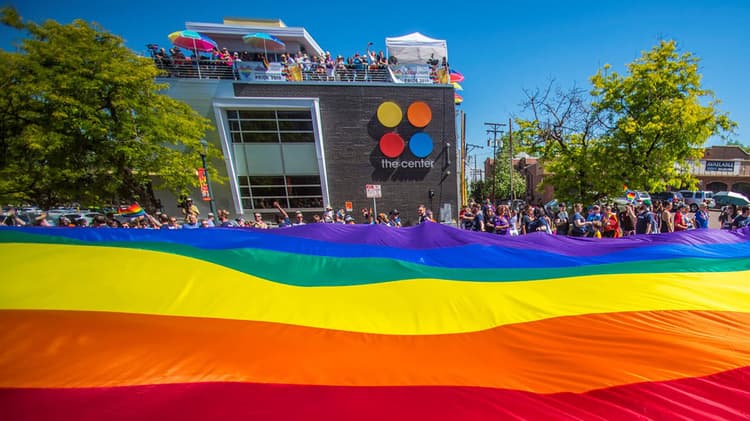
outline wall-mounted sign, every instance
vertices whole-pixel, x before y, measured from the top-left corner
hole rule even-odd
[[[429,169],[434,167],[434,160],[426,159],[433,151],[434,142],[431,136],[422,130],[432,121],[432,111],[428,104],[422,101],[413,101],[406,110],[406,118],[411,126],[419,130],[408,139],[404,139],[395,129],[404,120],[404,113],[399,105],[391,101],[384,101],[377,109],[377,120],[382,126],[395,130],[386,133],[380,138],[378,144],[380,151],[385,157],[381,162],[381,168],[388,169],[408,168],[415,169]],[[407,149],[407,145],[411,156],[418,158],[417,160],[405,160],[400,157]]]
[[[381,185],[369,184],[368,183],[365,187],[366,191],[366,197],[369,198],[381,198],[382,196]]]
[[[705,171],[710,172],[708,171],[717,172],[734,172],[735,166],[735,161],[705,161]]]

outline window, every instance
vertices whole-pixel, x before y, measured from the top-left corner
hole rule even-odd
[[[277,143],[281,137],[281,142],[305,142],[314,143],[315,139],[311,114],[309,110],[227,110],[227,119],[231,137],[233,143]]]
[[[275,211],[272,204],[275,200],[288,211],[304,210],[321,211],[323,206],[323,191],[319,172],[312,116],[310,109],[293,110],[295,109],[273,110],[264,109],[252,110],[226,110],[228,125],[237,177],[237,183],[243,210],[250,213],[259,210]]]

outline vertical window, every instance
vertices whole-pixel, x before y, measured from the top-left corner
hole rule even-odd
[[[289,212],[298,210],[315,211],[323,211],[323,201],[321,179],[318,167],[312,116],[309,109],[297,110],[272,110],[264,109],[252,110],[226,110],[229,132],[234,154],[234,162],[237,173],[237,183],[243,210],[247,212],[259,212],[276,213],[273,202],[277,202]]]

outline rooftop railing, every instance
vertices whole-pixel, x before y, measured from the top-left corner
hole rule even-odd
[[[163,71],[162,76],[172,78],[209,79],[232,80],[255,82],[295,82],[300,81],[323,82],[351,82],[412,83],[431,84],[438,83],[435,72],[431,72],[429,66],[381,66],[377,67],[363,66],[340,66],[334,69],[330,69],[314,64],[301,64],[290,66],[285,66],[280,63],[244,62],[229,63],[219,60],[161,59],[154,57],[154,62],[157,68]]]

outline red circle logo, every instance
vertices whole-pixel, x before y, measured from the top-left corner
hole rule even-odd
[[[405,143],[403,139],[399,134],[391,132],[392,133],[387,133],[381,137],[379,144],[381,152],[388,158],[395,158],[399,156],[403,151],[405,147]]]

